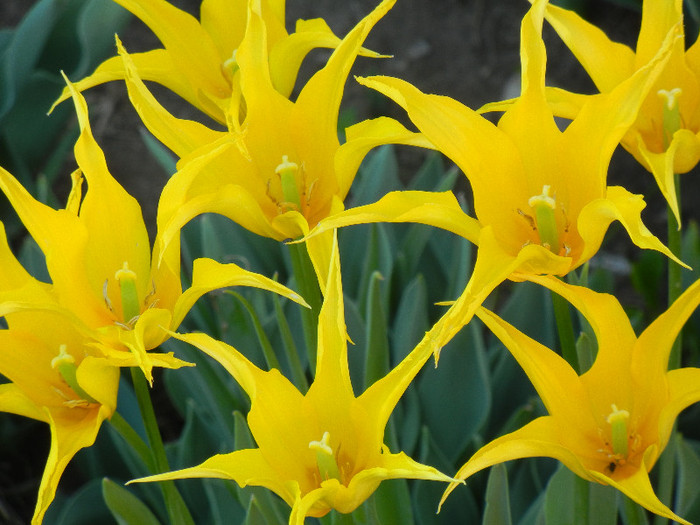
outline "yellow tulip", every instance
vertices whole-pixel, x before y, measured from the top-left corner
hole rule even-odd
[[[143,79],[158,83],[168,88],[217,121],[225,124],[228,107],[241,105],[237,52],[245,30],[248,5],[248,0],[202,0],[199,20],[164,0],[113,0],[137,17],[152,30],[164,47],[136,54],[132,57]],[[322,19],[298,20],[295,33],[288,34],[285,27],[285,0],[255,0],[268,31],[269,69],[276,89],[284,96],[291,94],[301,63],[308,52],[317,47],[335,48],[340,41]],[[105,61],[88,77],[75,84],[79,91],[110,81],[124,79],[126,74],[123,62],[118,55]],[[71,97],[67,88],[53,106]]]
[[[0,186],[29,232],[43,251],[57,304],[70,311],[79,322],[90,330],[93,338],[106,344],[105,350],[114,364],[121,361],[122,366],[139,366],[151,382],[153,358],[147,351],[155,348],[168,337],[162,326],[175,330],[198,298],[209,291],[226,286],[246,285],[274,291],[303,304],[303,300],[295,293],[278,283],[232,264],[222,264],[209,259],[199,259],[194,262],[192,286],[183,292],[181,287],[179,238],[169,244],[164,252],[151,252],[149,239],[139,205],[109,173],[103,153],[91,134],[85,100],[72,84],[68,83],[77,111],[81,132],[74,149],[79,169],[73,173],[73,186],[65,209],[56,210],[34,199],[9,172],[0,167]],[[51,301],[40,295],[29,293],[24,295],[25,308],[56,308]],[[170,366],[180,367],[183,361],[162,354],[158,359],[169,359]],[[132,352],[114,352],[111,347],[125,345]],[[82,179],[88,183],[88,191],[82,196]]]
[[[645,66],[665,43],[667,32],[677,26],[681,32],[673,43],[670,56],[642,104],[637,119],[622,140],[622,144],[654,177],[680,225],[680,219],[673,173],[686,173],[696,165],[700,157],[700,41],[696,41],[686,52],[683,31],[683,0],[643,0],[641,27],[635,52],[625,45],[611,41],[601,30],[582,19],[573,12],[551,5],[547,7],[546,17],[589,74],[601,93],[611,92]],[[579,111],[585,97],[558,90],[551,90],[548,94],[557,115],[572,117]]]
[[[658,499],[647,475],[668,443],[675,420],[680,412],[700,399],[700,368],[667,369],[670,350],[683,325],[700,303],[700,281],[696,282],[637,338],[624,310],[613,296],[566,284],[551,276],[532,279],[561,295],[579,309],[594,330],[598,343],[598,352],[593,366],[580,376],[559,355],[523,334],[488,310],[482,308],[476,313],[511,352],[530,379],[549,413],[516,430],[485,445],[459,470],[455,477],[462,480],[491,465],[518,458],[541,456],[556,458],[582,478],[615,487],[630,498],[654,513],[688,525]],[[452,484],[445,493],[442,502],[457,485]]]
[[[417,463],[402,452],[392,453],[383,443],[385,428],[390,415],[406,388],[432,353],[428,336],[395,368],[368,388],[359,397],[355,397],[349,375],[343,297],[337,246],[335,241],[324,301],[319,318],[316,377],[307,393],[303,394],[276,369],[264,372],[235,349],[204,334],[173,335],[197,347],[221,363],[252,399],[247,422],[258,447],[214,456],[197,466],[135,480],[139,482],[205,477],[233,479],[241,486],[263,486],[276,493],[291,506],[290,525],[303,525],[305,516],[322,517],[332,509],[345,513],[352,512],[372,494],[384,479],[407,478],[447,481],[453,480],[431,467]]]
[[[439,227],[460,235],[479,246],[473,273],[464,291],[448,313],[444,332],[436,337],[436,346],[441,347],[471,318],[474,312],[494,288],[505,279],[524,280],[539,274],[564,275],[586,262],[596,253],[611,222],[620,221],[637,247],[657,250],[676,260],[669,250],[643,225],[640,214],[645,205],[642,196],[632,194],[623,188],[606,184],[608,163],[620,139],[634,121],[638,109],[668,56],[675,34],[668,34],[666,45],[655,59],[609,93],[589,97],[577,116],[563,131],[558,128],[545,96],[545,48],[541,36],[546,0],[537,0],[521,22],[522,95],[505,112],[496,126],[469,108],[448,97],[422,93],[408,82],[388,77],[363,78],[360,82],[387,95],[403,107],[423,135],[462,169],[472,186],[476,218],[466,215],[452,193],[392,192],[373,204],[348,210],[321,222],[311,235],[346,225],[373,222],[416,222]]]

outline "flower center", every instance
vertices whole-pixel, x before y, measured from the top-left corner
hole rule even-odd
[[[605,420],[611,426],[612,444],[613,453],[617,456],[620,456],[626,458],[628,454],[628,441],[629,437],[627,424],[629,419],[629,412],[626,410],[619,410],[616,405],[611,405],[612,411]]]
[[[662,89],[657,92],[658,96],[663,100],[663,130],[664,148],[668,148],[672,140],[674,133],[682,127],[678,99],[682,93],[681,89],[676,87],[670,90],[666,90]]]
[[[325,431],[320,441],[313,441],[309,442],[309,448],[315,451],[317,467],[322,481],[333,478],[340,480],[340,474],[336,459],[330,444],[330,433]]]
[[[221,70],[228,83],[231,85],[233,84],[233,78],[236,73],[239,69],[239,66],[237,62],[237,48],[232,53],[231,57],[224,61],[221,65]]]
[[[543,185],[542,193],[529,198],[528,203],[535,217],[518,209],[518,213],[526,220],[531,228],[536,231],[539,237],[541,245],[555,254],[559,255],[563,246],[565,256],[568,256],[570,252],[570,247],[565,244],[562,245],[559,235],[556,213],[558,208],[556,198],[552,193],[551,185]],[[559,205],[559,209],[563,216],[566,233],[568,225],[563,207]]]
[[[69,406],[82,406],[91,403],[97,403],[97,401],[81,388],[76,378],[77,367],[75,364],[75,359],[67,350],[67,344],[60,344],[58,355],[51,360],[51,367],[57,370],[62,378],[66,383],[81,399],[79,400],[68,400],[64,403]]]
[[[301,209],[301,205],[296,179],[299,171],[299,167],[296,163],[289,161],[288,156],[283,154],[282,161],[276,168],[275,171],[280,178],[282,190],[282,194],[286,205],[298,211]]]
[[[128,263],[125,261],[121,269],[117,270],[115,274],[115,278],[119,284],[121,296],[123,319],[127,325],[132,326],[138,318],[141,312],[136,283],[137,278],[136,273],[129,269]]]

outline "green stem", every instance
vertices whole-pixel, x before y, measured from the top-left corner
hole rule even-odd
[[[578,476],[574,476],[574,489],[575,493],[574,504],[575,523],[582,525],[589,525],[589,498],[590,482]]]
[[[679,434],[674,430],[667,446],[659,459],[657,493],[658,498],[666,504],[670,503],[672,499],[675,475],[676,444]],[[662,516],[656,515],[653,522],[654,525],[665,525],[669,523],[668,519]]]
[[[318,281],[305,244],[288,244],[290,252],[293,272],[299,291],[302,296],[311,307],[302,309],[302,323],[310,369],[315,374],[316,362],[318,318],[321,306],[321,295]]]
[[[668,261],[668,301],[669,307],[682,294],[682,267],[670,259]],[[682,238],[678,223],[670,207],[667,206],[668,247],[673,254],[680,259],[681,255]],[[681,364],[682,333],[679,333],[672,347],[669,359],[669,370],[679,368]],[[679,210],[681,206],[680,197],[680,178],[678,174],[674,174],[675,179],[676,195]]]
[[[576,350],[574,331],[568,303],[563,297],[551,291],[552,301],[559,338],[562,357],[568,362],[577,373],[581,372],[578,357]]]
[[[273,300],[280,332],[285,346],[285,351],[291,371],[293,382],[302,393],[307,393],[309,386],[308,380],[305,375],[305,371],[302,365],[301,360],[288,323],[283,311],[279,297],[274,294]]]
[[[132,382],[149,443],[153,463],[155,467],[155,473],[162,473],[170,470],[160,431],[158,427],[147,381],[140,368],[132,367],[131,372]],[[173,481],[166,481],[160,483],[164,498],[167,512],[171,524],[184,525],[195,525],[184,501],[178,491]]]
[[[153,456],[148,446],[133,428],[118,412],[114,412],[109,422],[111,425],[137,454],[147,468],[149,472],[155,472],[155,465],[153,460]]]
[[[626,520],[626,525],[642,525],[642,518],[643,512],[640,506],[635,502],[625,495],[620,493],[620,497],[622,497],[624,501],[624,505],[623,510]]]

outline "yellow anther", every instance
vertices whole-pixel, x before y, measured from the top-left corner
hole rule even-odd
[[[615,454],[626,458],[628,453],[628,432],[627,423],[629,419],[629,412],[626,410],[619,410],[616,405],[611,405],[612,411],[608,416],[606,420],[611,426],[612,442],[612,447]]]
[[[67,350],[67,344],[61,344],[59,347],[59,352],[58,356],[54,357],[51,362],[51,367],[58,370],[59,373],[68,386],[82,399],[78,401],[70,400],[74,404],[68,406],[82,406],[88,403],[97,403],[94,399],[82,389],[78,383],[76,375],[77,369],[74,358]]]
[[[675,132],[681,129],[681,120],[680,111],[678,103],[678,99],[682,93],[681,88],[674,88],[670,90],[661,89],[657,92],[658,96],[664,100],[663,115],[663,123],[664,145],[665,149],[669,146]]]
[[[535,221],[542,246],[549,248],[554,254],[559,254],[560,249],[558,235],[558,231],[555,214],[556,206],[556,200],[551,194],[551,187],[548,185],[543,185],[542,194],[531,197],[528,201],[528,204],[533,210],[535,214]]]
[[[282,162],[276,167],[275,171],[280,177],[283,197],[286,202],[296,206],[298,211],[301,209],[301,205],[299,196],[299,192],[297,188],[296,175],[300,167],[296,163],[289,161],[288,156],[283,154],[282,158]]]
[[[330,433],[325,431],[320,441],[313,441],[309,442],[309,448],[315,451],[318,470],[322,480],[334,478],[340,480],[340,475],[335,456],[329,443],[330,439]]]
[[[129,269],[128,263],[125,261],[122,268],[115,273],[115,278],[119,284],[121,294],[123,318],[124,323],[128,324],[139,316],[141,312],[136,283],[137,278],[136,273]]]

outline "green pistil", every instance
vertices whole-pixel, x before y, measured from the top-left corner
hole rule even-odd
[[[297,164],[289,161],[287,155],[283,155],[281,164],[276,167],[275,172],[280,176],[283,198],[286,203],[295,205],[298,211],[302,209],[296,182],[296,175],[299,168]]]
[[[76,375],[77,369],[74,357],[67,352],[67,345],[61,344],[59,347],[59,353],[51,362],[51,367],[58,370],[59,373],[64,380],[73,391],[84,400],[93,403],[97,403],[97,401],[81,388],[78,383]]]
[[[606,421],[611,425],[612,437],[612,446],[614,454],[621,456],[626,458],[628,453],[628,433],[627,424],[629,417],[629,412],[626,410],[619,410],[615,404],[611,405],[613,411],[611,412]]]
[[[672,140],[674,133],[681,128],[681,117],[678,103],[678,99],[682,92],[681,88],[675,88],[670,90],[664,90],[662,89],[657,92],[660,98],[664,99],[663,110],[663,122],[664,144],[664,148],[668,148]]]
[[[309,448],[316,452],[316,459],[317,465],[322,481],[332,478],[340,480],[340,475],[336,460],[332,449],[329,443],[330,437],[329,432],[324,432],[322,439],[319,441],[313,441],[309,442]]]
[[[555,216],[556,202],[554,198],[550,195],[551,189],[549,185],[543,185],[542,194],[531,197],[528,201],[528,205],[532,208],[535,214],[535,220],[541,243],[545,247],[551,250],[553,253],[558,254],[560,250],[557,225]]]
[[[115,278],[119,284],[121,295],[123,318],[124,322],[128,324],[140,315],[140,306],[136,284],[137,275],[129,269],[127,262],[124,262],[122,268],[115,273]]]
[[[235,74],[238,70],[239,66],[237,62],[237,50],[234,50],[231,57],[225,61],[224,61],[222,65],[222,70],[230,83]]]

